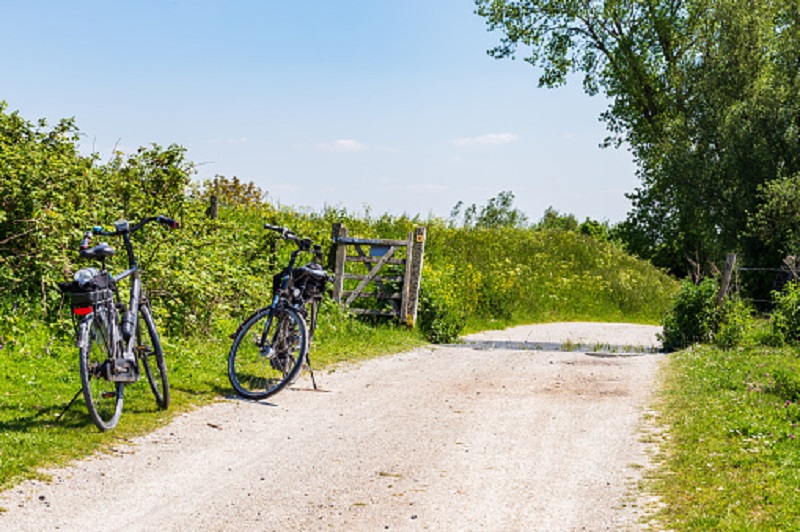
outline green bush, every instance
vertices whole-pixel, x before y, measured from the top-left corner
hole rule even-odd
[[[735,297],[726,299],[721,310],[719,324],[714,339],[715,344],[724,349],[731,349],[735,347],[753,343],[753,339],[756,326],[756,321],[753,315],[753,310],[746,302],[739,298]]]
[[[461,299],[457,290],[458,283],[455,282],[455,269],[449,268],[434,270],[428,267],[425,271],[420,292],[417,320],[418,327],[428,341],[439,344],[451,343],[457,340],[459,335],[463,330],[466,322],[465,309],[460,304]]]
[[[687,279],[681,282],[680,290],[672,306],[666,314],[663,323],[663,331],[661,338],[664,350],[669,352],[684,348],[696,343],[708,343],[713,340],[717,327],[717,309],[716,305],[717,283],[714,278],[706,278],[697,285]]]
[[[783,342],[794,345],[800,344],[800,284],[791,281],[782,291],[773,293],[773,298],[775,306],[771,316],[771,320],[773,331],[776,337]]]
[[[472,328],[497,327],[541,321],[585,319],[615,321],[654,322],[663,314],[674,292],[675,281],[650,265],[627,255],[617,246],[548,224],[549,230],[524,227],[522,215],[511,208],[512,193],[502,193],[488,203],[474,226],[457,228],[440,219],[370,214],[355,216],[342,209],[330,208],[318,213],[298,212],[268,203],[267,194],[251,184],[219,176],[205,183],[192,183],[193,166],[179,145],[142,147],[129,156],[118,151],[108,163],[100,163],[98,156],[82,156],[78,148],[79,132],[72,121],[63,121],[49,130],[44,122],[29,123],[0,103],[0,292],[4,301],[51,324],[64,319],[63,298],[57,286],[86,263],[78,262],[77,245],[84,231],[95,224],[108,227],[119,218],[138,221],[143,217],[162,213],[177,219],[182,227],[175,232],[151,225],[133,237],[145,284],[163,330],[174,335],[209,335],[217,320],[240,319],[270,300],[270,277],[284,265],[293,247],[263,229],[263,222],[286,226],[323,245],[323,252],[331,256],[330,229],[333,222],[344,224],[352,237],[402,239],[417,225],[428,227],[419,324],[437,341],[450,341],[462,331],[466,320]],[[121,271],[126,266],[123,252],[107,262],[112,271]],[[218,218],[210,218],[206,213],[211,195],[218,199]],[[14,329],[8,313],[0,313],[0,328]],[[345,289],[352,289],[359,281],[348,278]]]

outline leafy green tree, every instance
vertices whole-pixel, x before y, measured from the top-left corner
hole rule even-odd
[[[525,226],[528,220],[526,215],[521,211],[513,206],[514,194],[510,191],[502,191],[495,197],[488,199],[487,204],[479,208],[475,203],[463,210],[463,226],[484,229],[509,228],[520,228]],[[452,210],[450,215],[451,223],[456,224],[463,207],[463,202],[459,201]]]
[[[751,216],[749,228],[751,235],[757,238],[773,256],[800,255],[800,174],[788,178],[773,180],[759,187],[759,194],[761,202],[756,212]]]
[[[578,222],[574,215],[570,214],[561,214],[551,206],[546,209],[542,218],[536,227],[540,229],[554,229],[566,231],[577,231],[579,226]]]
[[[584,222],[579,225],[578,229],[579,233],[590,237],[600,241],[608,241],[612,239],[612,234],[613,228],[608,221],[601,222],[587,217]]]
[[[222,175],[216,175],[214,178],[203,183],[202,191],[198,195],[207,201],[211,196],[215,196],[221,204],[228,206],[258,206],[267,202],[267,193],[251,182],[246,182],[242,181],[237,177],[228,178]]]
[[[528,63],[541,68],[540,87],[556,87],[566,82],[570,73],[583,73],[583,85],[588,94],[604,93],[611,101],[603,117],[611,133],[605,145],[629,144],[643,185],[629,196],[634,206],[621,232],[632,251],[681,273],[689,260],[702,265],[721,260],[726,252],[744,248],[754,261],[757,254],[745,238],[749,213],[758,210],[758,187],[774,179],[793,175],[800,170],[799,126],[800,81],[796,75],[800,45],[800,18],[796,1],[787,0],[476,0],[477,13],[486,18],[489,29],[503,32],[500,45],[489,52],[495,57],[512,57],[521,49]]]

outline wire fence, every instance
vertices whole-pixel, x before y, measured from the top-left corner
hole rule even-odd
[[[791,280],[800,280],[796,266],[793,262],[776,268],[756,267],[737,267],[733,269],[731,283],[731,292],[737,293],[741,299],[750,303],[760,310],[769,311],[774,305],[773,299],[768,296],[774,292],[780,292]]]

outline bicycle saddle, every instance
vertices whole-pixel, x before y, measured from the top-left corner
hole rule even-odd
[[[101,243],[91,248],[80,250],[80,256],[84,258],[93,259],[104,259],[114,255],[116,251],[113,247],[109,246],[106,242],[101,242]]]

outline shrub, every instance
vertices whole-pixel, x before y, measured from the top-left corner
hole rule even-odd
[[[775,336],[784,342],[792,344],[800,343],[800,285],[796,282],[792,282],[787,284],[782,291],[773,293],[773,299],[775,303],[775,307],[772,313],[772,326]]]
[[[717,311],[716,306],[717,284],[716,280],[712,278],[706,278],[697,285],[687,279],[681,283],[679,292],[672,306],[665,315],[661,338],[664,350],[669,352],[684,348],[695,343],[703,343],[712,341],[717,327]]]
[[[456,284],[451,281],[455,273],[455,268],[446,268],[442,270],[435,270],[427,269],[423,277],[419,300],[417,323],[422,333],[428,341],[439,344],[454,342],[464,328],[466,321],[466,315],[463,308],[459,304],[459,297],[454,288]]]
[[[466,319],[462,312],[457,310],[436,295],[423,292],[419,300],[418,319],[419,327],[427,340],[437,344],[451,343],[457,340],[466,323]]]
[[[749,343],[753,341],[756,324],[751,307],[745,302],[739,298],[726,299],[721,311],[719,324],[714,339],[715,344],[724,349],[729,349]]]

